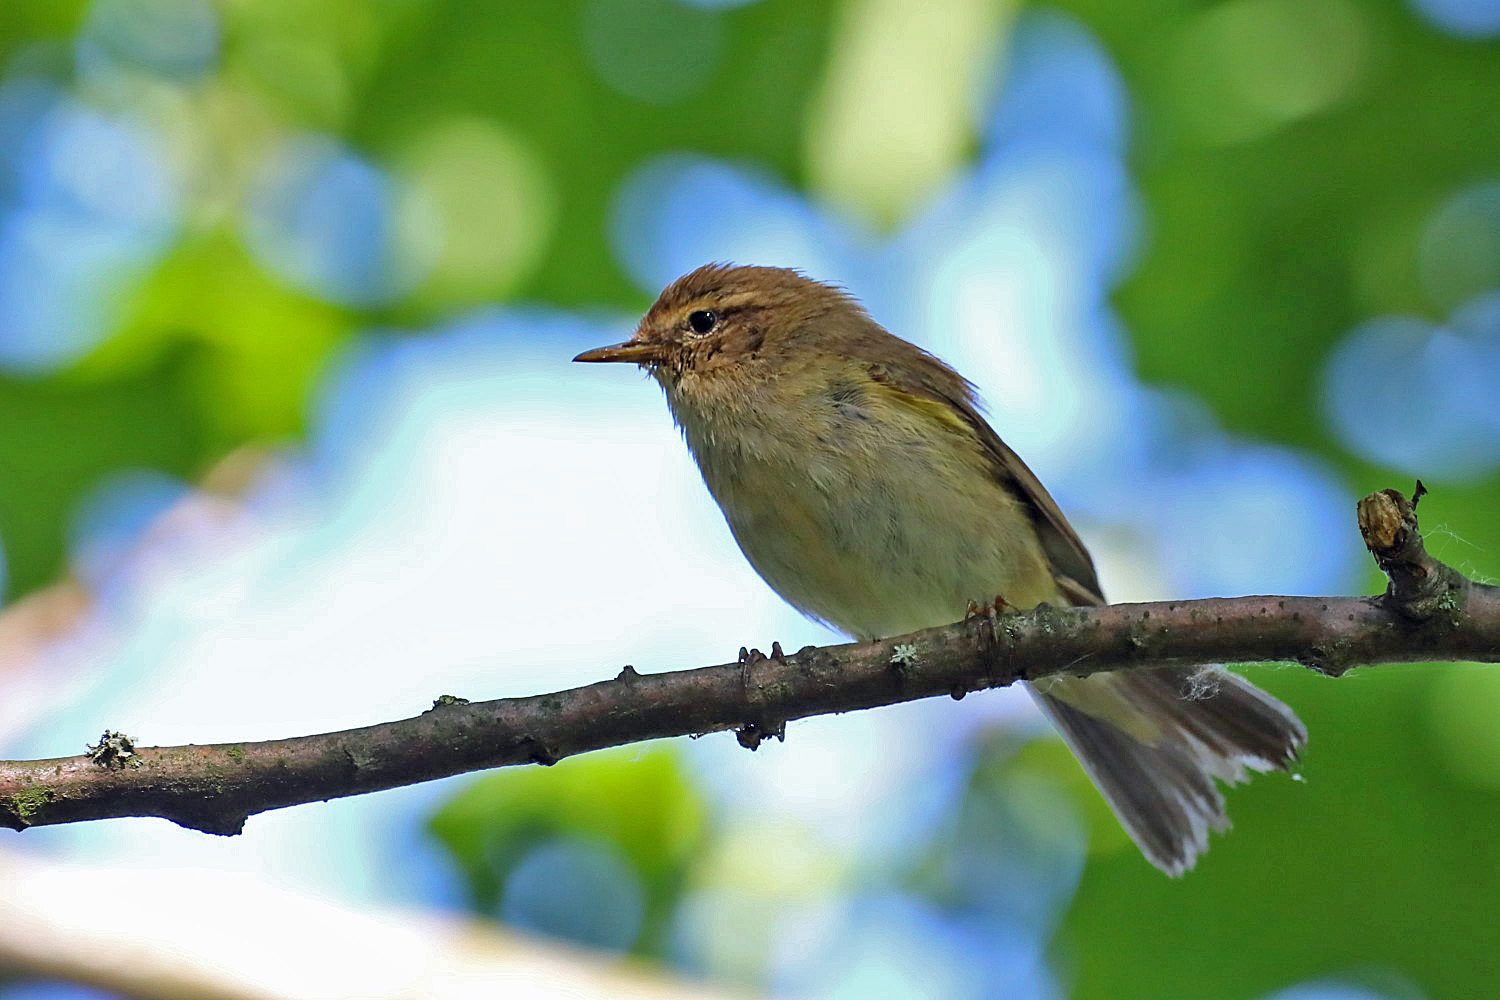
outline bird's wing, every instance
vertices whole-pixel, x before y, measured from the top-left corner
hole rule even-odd
[[[1026,504],[1060,590],[1076,606],[1106,604],[1089,551],[1038,478],[992,428],[978,410],[973,386],[936,358],[923,352],[921,364],[899,366],[871,365],[870,377],[895,389],[940,405],[950,421],[960,424],[977,438],[985,455],[991,462],[997,479]]]

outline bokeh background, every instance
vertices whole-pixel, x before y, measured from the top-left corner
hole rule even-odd
[[[997,428],[1043,477],[1095,551],[1113,600],[1378,589],[1352,523],[1356,497],[1423,478],[1430,547],[1478,579],[1500,574],[1500,8],[1498,0],[942,0],[597,0],[528,4],[414,0],[4,0],[0,29],[0,755],[72,755],[106,726],[153,743],[270,739],[412,715],[443,693],[486,699],[729,659],[741,644],[798,646],[834,638],[783,606],[742,562],[651,384],[631,371],[569,366],[578,350],[623,339],[663,283],[708,259],[794,266],[849,287],[892,329],[946,357],[981,385]],[[778,997],[1403,999],[1487,996],[1500,977],[1500,672],[1465,664],[1372,669],[1335,682],[1289,667],[1249,667],[1250,676],[1298,707],[1313,737],[1296,777],[1267,776],[1231,796],[1235,828],[1180,882],[1151,870],[1017,691],[800,722],[752,755],[723,733],[262,815],[232,840],[138,819],[0,835],[7,862],[224,882],[219,905],[267,927],[292,926],[289,897],[426,919],[443,913],[632,960],[659,980]],[[3,1000],[155,995],[69,973],[0,962]],[[307,954],[270,951],[287,980],[325,978],[323,995],[365,995]],[[547,976],[514,974],[511,995],[549,995]],[[86,876],[63,911],[98,907]],[[148,914],[148,896],[106,904]]]

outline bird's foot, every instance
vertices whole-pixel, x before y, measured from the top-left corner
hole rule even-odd
[[[741,647],[738,654],[738,663],[742,666],[751,666],[768,660],[775,661],[783,661],[785,656],[779,641],[773,641],[769,657],[756,648]]]
[[[976,618],[988,618],[992,619],[1008,613],[1016,613],[1018,609],[1012,605],[1001,595],[996,595],[991,603],[983,604],[970,600],[964,617],[965,622]]]

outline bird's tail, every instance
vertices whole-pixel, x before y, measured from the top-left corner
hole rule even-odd
[[[1032,686],[1032,693],[1147,859],[1173,877],[1189,870],[1207,845],[1209,830],[1226,830],[1229,824],[1216,778],[1231,784],[1247,779],[1248,772],[1288,768],[1306,742],[1306,729],[1290,708],[1243,679],[1216,667],[1193,670],[1163,668],[1045,679]]]

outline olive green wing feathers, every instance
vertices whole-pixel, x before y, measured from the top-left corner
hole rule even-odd
[[[899,342],[916,354],[901,365],[871,364],[870,377],[901,392],[924,399],[942,408],[949,419],[973,435],[993,467],[996,478],[1027,506],[1060,591],[1076,606],[1105,604],[1091,555],[1050,494],[1026,464],[998,435],[979,412],[974,386],[938,359],[903,341]]]

